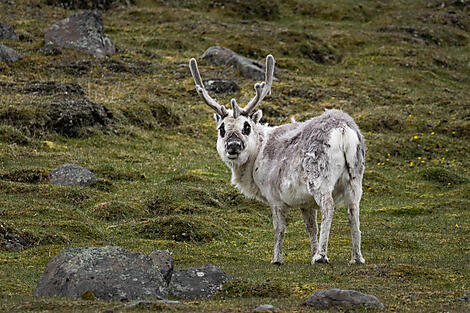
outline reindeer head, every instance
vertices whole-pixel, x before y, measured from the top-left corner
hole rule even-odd
[[[215,117],[218,131],[218,135],[217,150],[223,161],[228,164],[243,164],[248,160],[250,156],[258,151],[259,122],[262,116],[262,111],[259,110],[252,114],[251,112],[256,108],[267,94],[270,94],[270,90],[273,78],[275,61],[272,55],[268,55],[266,59],[266,63],[265,82],[255,84],[256,94],[244,108],[240,108],[235,99],[231,99],[231,109],[227,110],[225,107],[209,96],[204,86],[198,69],[196,60],[192,58],[189,63],[191,72],[195,82],[197,91],[206,104],[216,111]]]

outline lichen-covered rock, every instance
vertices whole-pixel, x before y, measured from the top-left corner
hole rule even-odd
[[[159,269],[162,274],[167,285],[171,282],[172,275],[174,268],[174,262],[171,253],[167,250],[157,250],[152,253],[149,256],[153,261],[156,266],[158,266]]]
[[[306,304],[314,307],[321,308],[332,306],[355,306],[360,305],[379,308],[380,309],[384,309],[384,306],[375,296],[366,294],[353,290],[343,290],[334,288],[334,289],[317,291],[313,293],[311,297],[306,300]]]
[[[234,93],[240,90],[240,89],[236,83],[232,81],[219,79],[215,79],[217,80],[208,80],[203,82],[205,87],[207,91],[210,91],[216,93],[222,93],[229,94]]]
[[[216,65],[228,65],[233,66],[239,70],[244,77],[262,81],[265,79],[265,65],[259,62],[242,56],[227,48],[222,47],[218,46],[214,46],[209,48],[203,53],[202,58]],[[274,80],[278,81],[278,79],[274,77]]]
[[[57,185],[66,186],[72,186],[76,185],[83,186],[89,186],[95,184],[97,180],[96,176],[90,171],[78,165],[74,164],[65,164],[58,167],[50,172],[49,179],[50,183]]]
[[[115,47],[110,38],[104,36],[102,15],[100,11],[94,10],[86,10],[77,13],[65,19],[59,21],[49,27],[46,31],[44,39],[45,39],[45,46],[52,45],[78,50],[82,52],[91,54],[97,57],[103,57],[113,55],[116,51]]]
[[[91,292],[97,300],[122,301],[149,298],[166,298],[168,293],[167,285],[154,259],[145,254],[128,251],[119,247],[111,246],[104,247],[92,247],[63,250],[50,261],[33,294],[37,296],[80,298],[87,292]]]
[[[18,40],[19,38],[17,34],[12,27],[5,23],[1,21],[0,22],[0,40],[9,39],[13,39]]]
[[[233,277],[225,273],[218,267],[214,265],[207,264],[200,268],[191,268],[174,271],[172,277],[169,287],[169,292],[171,296],[183,299],[192,299],[207,298],[212,296],[222,289],[223,285]]]
[[[18,61],[21,57],[21,55],[13,49],[9,47],[2,44],[0,44],[0,61],[10,62],[14,62]]]

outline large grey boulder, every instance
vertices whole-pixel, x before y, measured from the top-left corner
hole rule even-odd
[[[207,298],[212,296],[222,289],[223,285],[233,277],[225,273],[218,267],[214,265],[207,264],[200,268],[191,268],[174,271],[172,277],[169,287],[169,294],[174,297],[185,299],[194,299]]]
[[[5,23],[1,21],[0,22],[0,40],[9,39],[13,39],[18,40],[19,38],[17,34],[12,27]]]
[[[306,304],[318,308],[323,308],[331,306],[355,306],[360,305],[379,308],[384,310],[384,306],[375,296],[366,294],[353,290],[343,290],[334,288],[334,289],[317,291],[313,293],[311,297],[306,300]]]
[[[0,61],[10,62],[14,62],[18,61],[21,57],[21,55],[13,49],[9,47],[2,44],[0,44]]]
[[[95,184],[97,180],[96,176],[90,171],[77,164],[65,164],[56,168],[50,172],[49,179],[50,183],[57,185],[66,186],[77,186],[75,185],[84,186],[89,186]]]
[[[167,297],[168,293],[167,285],[154,259],[145,254],[128,251],[119,247],[111,246],[104,247],[92,247],[63,250],[49,262],[44,273],[41,277],[33,295],[38,296],[80,298],[91,293],[97,299],[111,301],[122,301],[149,298],[161,299]]]
[[[45,35],[45,46],[53,45],[78,50],[82,52],[91,54],[97,57],[103,57],[113,55],[116,51],[115,47],[110,38],[104,36],[102,15],[100,11],[94,10],[85,10],[77,13],[65,19],[58,21],[47,29]]]
[[[242,56],[227,48],[222,47],[218,46],[214,46],[209,48],[203,53],[202,58],[216,65],[227,65],[232,66],[238,69],[244,77],[249,78],[255,80],[263,81],[265,78],[265,64],[259,62]],[[274,77],[274,80],[278,81],[278,79]]]

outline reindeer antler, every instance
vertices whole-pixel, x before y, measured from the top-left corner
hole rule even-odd
[[[275,60],[271,54],[266,57],[266,62],[265,81],[261,83],[256,83],[254,87],[256,91],[256,94],[245,107],[241,109],[240,114],[247,116],[257,107],[267,94],[270,94],[270,91],[272,84],[274,74],[274,70]]]
[[[203,100],[223,118],[228,115],[226,108],[218,103],[217,101],[210,97],[203,84],[198,68],[196,60],[192,57],[189,64],[192,75],[196,86],[196,90]]]

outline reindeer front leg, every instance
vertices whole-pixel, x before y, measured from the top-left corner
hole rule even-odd
[[[316,252],[312,260],[312,264],[317,263],[329,263],[329,260],[327,256],[328,242],[331,225],[334,211],[334,202],[331,194],[322,196],[320,203],[322,218],[320,233],[319,244]]]
[[[272,205],[273,226],[274,230],[274,250],[273,257],[271,262],[272,264],[281,265],[283,262],[283,243],[286,226],[286,220],[288,209],[281,205]]]

